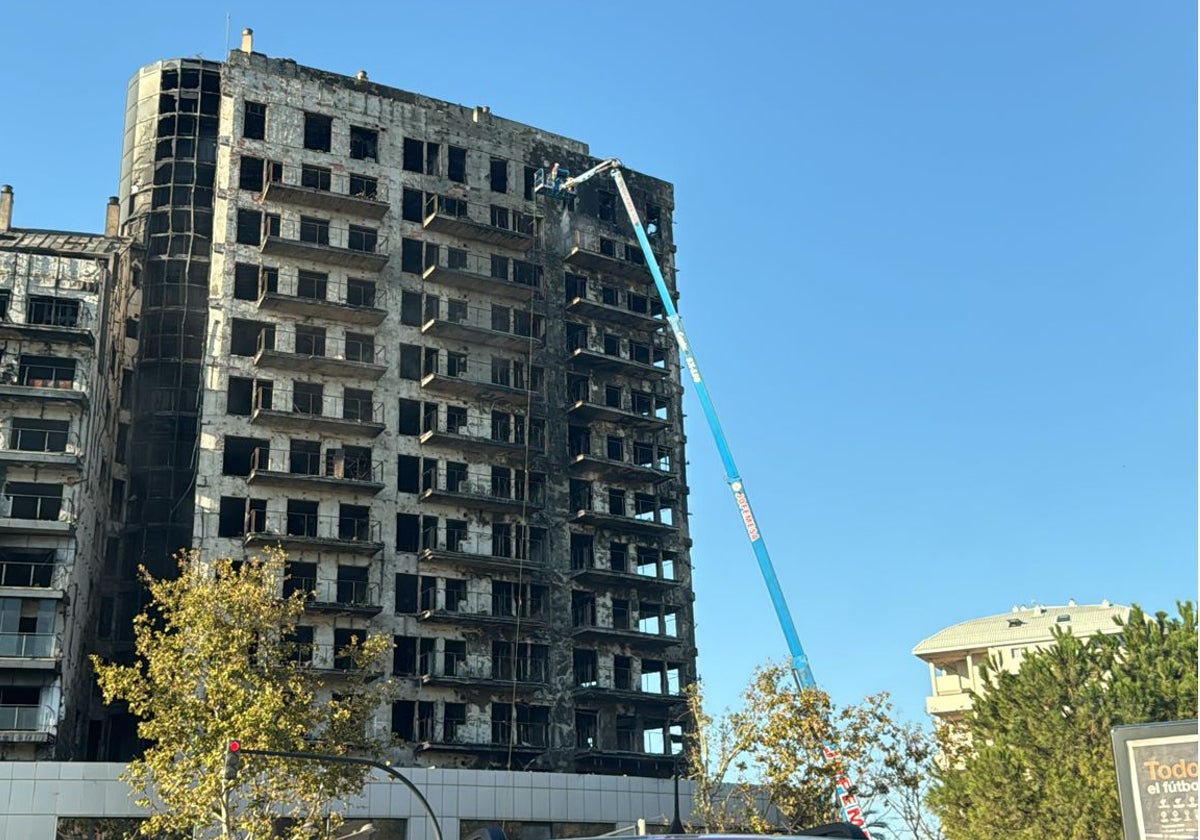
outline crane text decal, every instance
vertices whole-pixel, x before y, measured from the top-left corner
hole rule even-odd
[[[735,500],[742,518],[750,540],[753,542],[759,541],[760,537],[758,528],[747,499],[740,482],[735,482],[730,486],[735,496]]]

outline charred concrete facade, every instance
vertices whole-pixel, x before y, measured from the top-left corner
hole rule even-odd
[[[577,172],[596,162],[581,143],[467,107],[253,53],[248,36],[225,63],[175,59],[143,67],[130,82],[120,192],[123,232],[146,246],[145,269],[133,299],[141,325],[132,389],[129,526],[120,552],[125,564],[162,568],[173,549],[191,545],[211,554],[241,556],[278,543],[289,553],[289,588],[306,591],[310,605],[301,634],[308,660],[335,685],[345,663],[339,652],[352,636],[386,634],[396,647],[386,670],[400,682],[399,698],[375,723],[395,736],[397,764],[669,775],[687,719],[682,690],[696,678],[679,363],[650,275],[616,194],[597,179],[568,204],[533,196],[534,171],[556,162]],[[673,289],[672,185],[631,172],[627,179]],[[118,757],[129,731],[107,731],[102,756]],[[139,607],[130,575],[122,622]]]
[[[125,310],[136,262],[134,249],[117,236],[117,209],[114,198],[107,209],[105,235],[13,228],[13,190],[8,184],[0,188],[0,761],[84,757],[91,691],[85,656],[101,615],[112,617],[113,601],[102,597],[103,578],[117,574],[117,544],[127,484],[124,450],[129,428],[121,422],[118,388],[127,348]]]

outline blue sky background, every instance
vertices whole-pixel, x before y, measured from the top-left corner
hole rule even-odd
[[[1165,610],[1197,591],[1196,404],[1196,5],[1188,2],[986,2],[596,3],[213,3],[36,4],[10,0],[3,14],[0,181],[15,185],[17,226],[99,230],[106,196],[116,192],[126,82],[138,66],[160,58],[198,55],[219,60],[242,27],[252,26],[259,51],[458,102],[584,140],[594,151],[676,183],[681,309],[820,683],[841,703],[887,689],[908,718],[921,718],[928,672],[909,652],[918,641],[954,621],[1007,611],[1013,604],[1115,601]],[[689,396],[690,483],[700,666],[714,710],[734,702],[755,664],[787,653],[698,406]]]

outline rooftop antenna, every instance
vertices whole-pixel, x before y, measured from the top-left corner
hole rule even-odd
[[[230,50],[229,41],[229,33],[231,16],[228,10],[225,17],[224,49],[221,56],[226,56]]]

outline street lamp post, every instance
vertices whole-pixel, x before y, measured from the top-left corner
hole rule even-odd
[[[383,771],[406,786],[422,806],[431,823],[435,840],[443,840],[440,824],[427,800],[418,788],[407,778],[389,765],[371,759],[325,754],[253,749],[241,745],[237,752],[246,755],[258,755],[333,763],[365,765]]]

